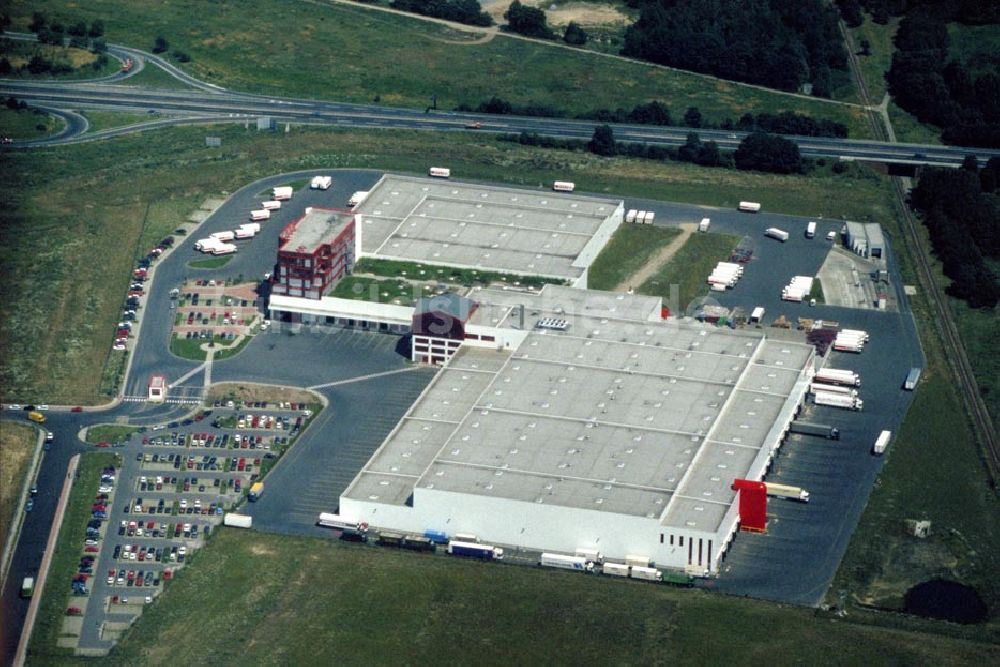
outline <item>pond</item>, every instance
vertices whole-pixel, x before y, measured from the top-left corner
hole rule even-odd
[[[986,620],[988,608],[975,589],[953,581],[935,579],[913,586],[904,596],[906,612],[920,616],[939,619],[966,624],[977,623]]]

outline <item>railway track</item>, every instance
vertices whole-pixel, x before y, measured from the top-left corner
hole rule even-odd
[[[973,426],[975,437],[982,445],[991,486],[995,489],[1000,469],[1000,445],[992,418],[983,400],[962,339],[952,316],[947,299],[934,277],[931,264],[918,232],[918,222],[908,206],[906,189],[901,177],[890,177],[902,212],[903,241],[915,263],[918,282],[927,298],[931,317],[943,346],[943,353],[956,379]],[[887,128],[883,125],[881,115],[873,109],[851,36],[841,20],[840,27],[849,55],[849,61],[859,87],[862,102],[869,110],[869,119],[877,140],[891,141]]]

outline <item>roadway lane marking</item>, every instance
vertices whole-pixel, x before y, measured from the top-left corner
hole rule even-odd
[[[172,389],[181,384],[187,380],[203,370],[206,366],[207,362],[201,364],[179,378],[174,382],[168,385],[168,389]]]
[[[316,390],[365,381],[376,378],[409,372],[422,369],[419,365],[406,368],[383,372],[363,375],[344,380],[310,386],[306,388],[312,390]]]

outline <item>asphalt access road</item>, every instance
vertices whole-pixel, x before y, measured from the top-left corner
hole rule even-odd
[[[221,280],[231,278],[262,281],[264,273],[272,271],[277,258],[278,236],[287,224],[303,214],[305,207],[345,208],[353,191],[369,189],[379,178],[380,172],[317,170],[270,177],[255,182],[230,195],[226,202],[188,237],[175,236],[175,248],[167,257],[156,264],[155,277],[142,300],[140,315],[141,324],[132,353],[132,367],[124,392],[126,396],[145,397],[150,376],[157,374],[166,376],[169,385],[203,363],[177,358],[169,349],[171,330],[176,311],[171,308],[170,290],[182,286],[187,280],[208,279]],[[262,224],[261,231],[251,240],[237,241],[240,250],[226,266],[218,269],[199,269],[190,267],[189,262],[203,260],[212,256],[193,250],[196,241],[218,231],[231,230],[248,221],[250,211],[259,208],[261,202],[270,199],[270,190],[275,186],[306,179],[318,174],[331,175],[335,182],[329,190],[309,190],[307,186],[296,191],[294,197]],[[194,389],[188,396],[198,396],[204,376],[198,372],[183,383]]]

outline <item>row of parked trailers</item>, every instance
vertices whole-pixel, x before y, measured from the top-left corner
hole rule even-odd
[[[744,268],[741,264],[733,262],[718,262],[712,273],[708,278],[707,281],[712,291],[724,291],[735,286],[739,279],[743,276]]]
[[[648,581],[664,581],[675,584],[691,585],[692,578],[686,574],[664,573],[652,566],[648,558],[643,556],[627,556],[624,563],[606,562],[600,552],[595,550],[580,549],[573,555],[545,552],[539,556],[539,566],[585,572],[598,572],[609,575]],[[381,530],[373,541],[381,546],[427,552],[435,551],[438,544],[444,545],[447,554],[486,560],[502,560],[505,552],[501,547],[480,543],[475,535],[456,534],[451,537],[440,531],[428,531],[423,535],[414,535]],[[316,525],[340,530],[345,539],[363,541],[367,539],[368,525],[331,513],[321,513]]]

